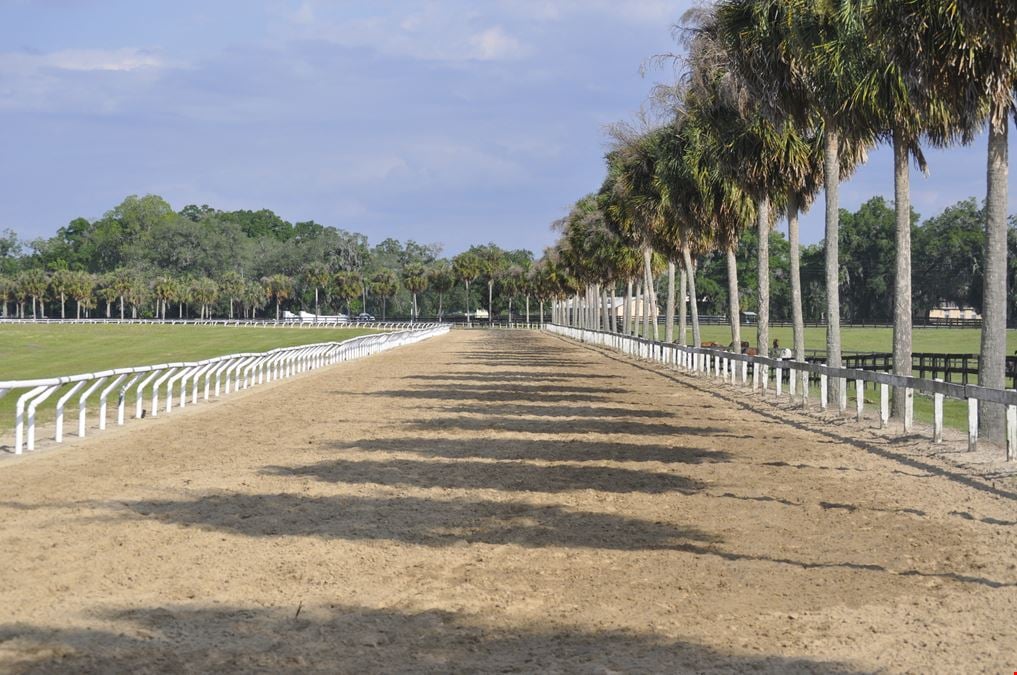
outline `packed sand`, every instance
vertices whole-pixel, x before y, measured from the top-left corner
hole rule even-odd
[[[1012,672],[1017,670],[1017,490],[917,456],[899,443],[858,436],[851,425],[822,422],[759,405],[726,388],[535,333],[462,332],[241,393],[21,459],[0,459],[0,671],[7,672],[516,672]]]

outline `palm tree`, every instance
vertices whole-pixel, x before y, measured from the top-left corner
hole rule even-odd
[[[382,270],[373,275],[370,284],[371,293],[382,299],[382,321],[386,321],[386,310],[387,300],[395,295],[398,290],[398,278],[395,273],[390,270]]]
[[[43,313],[42,301],[49,286],[49,278],[43,269],[30,269],[22,272],[18,277],[18,283],[20,288],[26,296],[31,298],[32,304],[32,319],[36,318]],[[38,304],[38,315],[36,308]]]
[[[844,146],[865,145],[864,133],[853,139],[851,96],[856,88],[862,63],[858,56],[865,48],[867,38],[863,29],[857,0],[721,0],[717,5],[718,38],[735,69],[759,102],[763,111],[794,124],[801,130],[817,130],[823,137],[826,206],[824,243],[827,305],[827,365],[841,367],[839,281],[839,182],[844,171]],[[831,391],[835,400],[839,397],[839,379],[833,378]]]
[[[78,319],[82,318],[82,310],[94,307],[93,297],[96,286],[96,277],[88,272],[81,271],[74,273],[70,293],[74,299],[76,304],[76,315]]]
[[[344,270],[336,273],[333,280],[335,291],[338,296],[346,302],[348,315],[353,316],[351,304],[352,300],[360,296],[363,291],[363,282],[361,276],[358,272]]]
[[[275,301],[276,307],[276,321],[280,320],[281,316],[281,303],[291,297],[294,289],[294,283],[292,278],[286,275],[277,273],[269,276],[262,279],[262,285],[267,296]]]
[[[15,285],[13,279],[8,276],[0,274],[0,318],[8,318],[8,303],[12,296]]]
[[[427,271],[423,265],[419,263],[410,263],[403,268],[402,275],[403,285],[412,295],[412,320],[416,321],[418,317],[418,309],[417,298],[418,294],[423,292],[427,289],[429,279]]]
[[[983,301],[979,385],[1000,389],[1005,387],[1007,276],[1007,212],[1008,126],[1014,107],[1013,99],[1017,74],[1017,4],[1002,1],[966,2],[952,0],[936,3],[907,3],[908,23],[919,31],[916,42],[935,46],[929,65],[928,85],[934,90],[934,100],[945,102],[965,130],[976,121],[988,123],[987,180]],[[1005,434],[1004,407],[998,404],[985,404],[980,415],[980,427],[985,437],[1001,441]]]
[[[265,289],[261,284],[253,281],[249,281],[244,283],[244,288],[239,297],[247,312],[247,318],[255,319],[257,310],[263,309],[268,299]]]
[[[466,291],[466,312],[467,323],[470,322],[469,302],[470,296],[470,285],[477,277],[481,275],[483,263],[476,254],[469,252],[464,252],[453,258],[452,266],[456,277],[465,283]]]
[[[201,307],[201,316],[206,319],[211,318],[211,310],[212,306],[219,297],[220,287],[214,280],[207,277],[196,279],[191,285],[191,293],[194,301],[200,303]]]
[[[165,320],[167,305],[174,300],[178,292],[177,285],[174,279],[165,275],[160,275],[153,280],[152,285],[152,292],[156,302],[156,317]]]
[[[248,285],[243,276],[238,272],[233,270],[229,270],[222,275],[219,282],[219,288],[223,296],[227,297],[229,302],[228,319],[234,319],[234,304],[243,294]]]
[[[119,308],[121,321],[125,318],[125,298],[128,294],[134,281],[130,272],[123,268],[112,271],[108,281],[108,286],[112,291],[114,296],[119,298]]]
[[[74,280],[74,274],[71,270],[65,269],[59,269],[54,272],[50,279],[50,285],[55,297],[59,298],[60,304],[60,313],[61,319],[66,319],[66,314],[65,310],[66,302],[66,296],[71,293]]]
[[[305,267],[302,274],[305,284],[313,287],[315,296],[315,316],[320,315],[319,293],[319,289],[327,288],[332,279],[332,271],[324,262],[313,262]]]
[[[443,317],[443,298],[445,294],[452,290],[455,284],[456,276],[451,266],[446,262],[441,262],[429,270],[427,276],[429,285],[434,291],[438,293],[438,320],[441,321]]]
[[[138,318],[139,309],[147,302],[150,291],[149,285],[143,277],[137,274],[131,274],[129,277],[129,284],[126,299],[131,305],[132,318]]]

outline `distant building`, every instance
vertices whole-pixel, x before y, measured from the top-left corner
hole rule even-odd
[[[954,303],[944,302],[929,310],[928,318],[934,320],[948,320],[952,319],[975,320],[981,320],[982,316],[972,307],[968,306],[961,307]]]

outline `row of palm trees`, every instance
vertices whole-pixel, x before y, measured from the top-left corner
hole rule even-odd
[[[0,317],[38,318],[43,316],[44,301],[59,303],[60,318],[67,318],[67,304],[73,301],[75,318],[88,318],[104,303],[106,317],[135,318],[149,306],[152,316],[164,319],[174,314],[184,318],[188,307],[197,308],[200,319],[209,318],[221,306],[230,320],[236,317],[252,318],[270,302],[274,303],[276,319],[280,318],[282,305],[303,289],[313,289],[315,313],[321,314],[321,297],[335,297],[342,301],[351,314],[353,301],[371,296],[381,301],[384,321],[388,302],[403,287],[411,294],[411,316],[415,321],[419,316],[418,296],[429,289],[438,295],[438,315],[442,317],[444,298],[458,282],[468,285],[486,272],[486,267],[477,255],[468,253],[456,257],[452,263],[442,262],[429,266],[419,263],[409,263],[398,273],[384,269],[368,275],[356,270],[333,271],[324,265],[310,265],[297,277],[274,273],[257,281],[244,278],[239,272],[228,271],[219,278],[197,277],[180,278],[165,274],[150,276],[126,268],[99,275],[86,272],[62,269],[49,273],[41,269],[28,269],[12,275],[0,275]],[[510,314],[513,298],[525,294],[529,313],[529,298],[537,294],[536,271],[527,272],[516,266],[510,266],[491,277],[490,289],[497,283],[502,294],[508,298]]]
[[[985,275],[980,385],[1004,387],[1006,326],[1007,136],[1017,82],[1017,4],[1009,0],[955,0],[882,2],[869,0],[718,0],[713,6],[686,14],[679,32],[687,48],[677,84],[656,88],[652,101],[667,114],[662,125],[638,129],[619,125],[607,161],[607,176],[598,193],[583,198],[560,224],[561,238],[540,263],[551,270],[557,298],[572,297],[577,308],[566,318],[596,326],[603,318],[602,297],[619,283],[644,287],[644,334],[656,337],[654,277],[664,265],[668,268],[667,339],[673,339],[675,268],[680,267],[680,295],[691,299],[693,339],[699,345],[695,282],[695,257],[708,250],[727,253],[732,344],[741,343],[735,255],[740,235],[752,226],[758,233],[758,315],[756,343],[760,355],[768,354],[769,301],[768,236],[778,217],[786,217],[790,247],[794,358],[805,358],[799,259],[798,217],[821,192],[825,197],[826,350],[828,366],[841,366],[839,235],[839,183],[853,172],[876,143],[888,143],[893,150],[896,229],[893,356],[895,374],[910,375],[912,326],[909,162],[926,169],[923,144],[970,143],[980,130],[988,126]],[[1001,439],[1004,425],[1001,406],[987,406],[980,422],[986,435]],[[681,302],[678,340],[685,343],[685,303]],[[895,395],[895,413],[903,411],[903,397]],[[626,315],[623,329],[634,330]]]

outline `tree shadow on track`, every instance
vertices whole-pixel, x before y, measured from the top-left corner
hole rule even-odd
[[[262,472],[272,475],[313,477],[320,481],[341,484],[377,484],[395,487],[458,489],[481,489],[515,492],[557,493],[579,490],[594,490],[607,493],[643,493],[654,494],[673,493],[692,494],[704,488],[701,482],[680,475],[601,466],[539,465],[523,462],[487,462],[463,460],[443,462],[397,459],[383,461],[363,460],[328,460],[310,465],[294,467],[268,466]]]
[[[559,418],[609,418],[616,417],[629,419],[634,418],[673,418],[673,414],[662,410],[600,406],[582,406],[546,405],[518,403],[501,405],[497,408],[497,412],[502,415]],[[456,406],[446,406],[432,409],[436,412],[455,414],[489,414],[493,411],[490,406],[465,404]]]
[[[412,375],[402,376],[401,380],[420,381],[431,383],[445,383],[452,384],[458,382],[487,382],[506,383],[540,381],[562,382],[572,380],[618,380],[614,376],[598,374],[566,374],[558,372],[534,372],[514,373],[504,372],[492,373],[476,372],[474,373],[451,373],[439,375]]]
[[[335,449],[344,451],[355,450],[370,452],[392,452],[413,453],[421,456],[451,459],[484,459],[507,460],[584,461],[653,462],[688,464],[727,462],[731,458],[727,452],[702,448],[678,447],[656,444],[639,444],[612,442],[530,440],[524,439],[453,439],[384,438],[380,439],[363,439],[354,442],[330,445]]]
[[[846,663],[762,654],[737,654],[691,642],[619,630],[588,630],[556,625],[492,627],[491,617],[439,610],[379,609],[345,605],[304,606],[296,599],[289,608],[181,605],[106,610],[91,616],[89,628],[56,628],[19,623],[0,625],[0,640],[5,646],[0,668],[9,667],[13,658],[20,673],[128,672],[257,672],[436,673],[459,672],[761,672],[799,674],[821,672],[847,674],[859,672]]]
[[[412,429],[427,430],[457,429],[471,431],[488,431],[492,430],[522,433],[557,434],[629,434],[657,436],[726,436],[725,431],[718,427],[705,427],[683,426],[655,422],[602,419],[585,419],[568,422],[558,419],[529,419],[507,416],[498,416],[490,415],[479,417],[441,417],[418,421],[408,425]]]
[[[566,393],[542,392],[538,390],[512,391],[505,388],[493,386],[489,388],[462,389],[450,387],[446,388],[388,390],[357,394],[346,391],[338,390],[334,393],[346,396],[356,395],[405,399],[470,401],[501,402],[577,403],[582,402],[596,403],[606,401],[605,396],[580,393]]]
[[[581,548],[632,551],[657,550],[681,550],[691,542],[712,543],[715,538],[697,529],[611,514],[570,511],[562,507],[514,501],[442,500],[413,497],[369,497],[347,496],[315,497],[291,494],[249,494],[227,493],[182,500],[145,500],[120,503],[120,508],[160,522],[253,537],[314,537],[329,540],[368,541],[391,541],[438,548],[468,544],[513,545],[529,548]]]
[[[732,404],[745,411],[760,417],[762,423],[781,424],[823,436],[836,442],[851,445],[868,453],[882,458],[953,482],[986,493],[1009,500],[1017,500],[1017,492],[997,487],[973,477],[861,439],[851,435],[838,433],[827,428],[828,422],[792,418],[750,403],[724,390],[703,385],[691,377],[671,374],[646,365],[623,358],[599,349],[592,349],[606,358],[645,371]],[[846,417],[842,422],[846,424]]]

